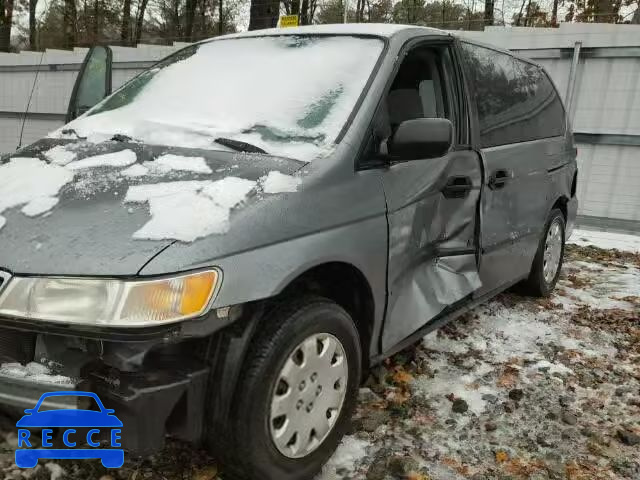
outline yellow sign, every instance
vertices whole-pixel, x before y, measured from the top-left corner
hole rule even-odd
[[[285,16],[280,16],[280,28],[297,27],[299,23],[299,16],[297,15],[283,15]]]

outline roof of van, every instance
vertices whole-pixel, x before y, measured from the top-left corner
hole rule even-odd
[[[385,37],[391,37],[399,32],[406,30],[420,30],[430,34],[446,36],[451,36],[449,32],[433,28],[412,25],[361,23],[349,23],[347,24],[337,24],[315,25],[287,28],[276,28],[257,30],[227,35],[220,37],[214,37],[214,39],[262,36],[287,35],[322,34],[331,34],[374,35]]]

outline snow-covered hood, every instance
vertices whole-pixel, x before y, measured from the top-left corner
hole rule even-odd
[[[248,209],[265,196],[296,190],[299,179],[292,175],[304,165],[298,161],[271,156],[207,150],[184,149],[109,141],[95,144],[85,141],[44,139],[0,160],[0,269],[23,274],[123,276],[136,275],[149,261],[175,242],[192,242],[206,237],[226,235],[237,211]]]

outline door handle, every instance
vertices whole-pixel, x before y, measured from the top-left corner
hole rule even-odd
[[[463,198],[467,196],[472,189],[473,185],[470,177],[466,176],[454,176],[449,178],[445,186],[442,190],[442,192],[445,198]]]
[[[509,171],[505,169],[498,169],[490,176],[488,184],[489,188],[495,190],[503,188],[511,177],[511,175]]]

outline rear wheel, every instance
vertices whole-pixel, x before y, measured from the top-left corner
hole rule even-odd
[[[548,296],[554,289],[560,274],[563,261],[563,257],[565,245],[565,217],[559,209],[555,209],[551,211],[545,227],[544,234],[540,241],[536,255],[533,262],[530,274],[524,285],[525,293],[535,296]]]
[[[250,350],[234,403],[236,405],[226,430],[234,437],[222,455],[225,478],[273,480],[308,480],[314,476],[333,453],[345,432],[356,401],[361,371],[361,349],[357,329],[347,312],[332,301],[318,297],[306,297],[277,308],[262,323]]]

